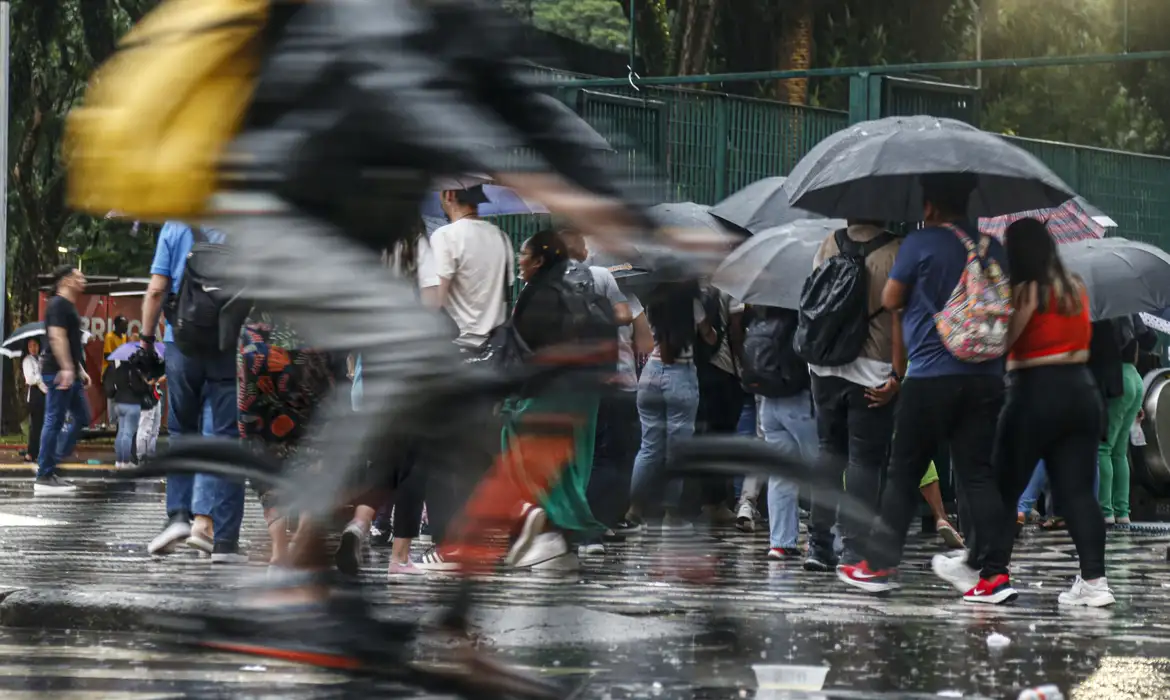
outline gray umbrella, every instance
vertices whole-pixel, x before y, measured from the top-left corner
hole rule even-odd
[[[1069,271],[1078,274],[1085,280],[1090,300],[1090,312],[1093,320],[1115,318],[1142,312],[1155,313],[1170,306],[1170,254],[1156,247],[1120,238],[1109,238],[1070,243],[1059,247],[1059,253]]]
[[[995,135],[981,131],[954,127],[949,120],[914,118],[891,127],[857,135],[853,141],[827,153],[805,172],[792,174],[785,186],[793,205],[829,216],[886,221],[916,221],[922,218],[923,206],[921,179],[924,174],[974,174],[976,184],[968,202],[969,217],[992,217],[1016,212],[1057,207],[1077,194],[1035,156]]]
[[[802,220],[822,218],[820,215],[793,207],[789,204],[787,193],[783,189],[786,177],[770,177],[756,181],[728,197],[710,209],[711,215],[755,234],[767,229]]]
[[[649,210],[650,215],[660,226],[678,228],[706,229],[723,234],[734,232],[732,227],[727,226],[725,222],[711,214],[710,207],[692,202],[680,202],[676,203],[664,203],[653,206]]]
[[[801,291],[805,280],[813,270],[813,262],[817,251],[826,238],[835,231],[846,226],[845,221],[824,219],[799,221],[764,231],[750,238],[729,255],[713,276],[712,284],[736,299],[749,304],[798,310]]]

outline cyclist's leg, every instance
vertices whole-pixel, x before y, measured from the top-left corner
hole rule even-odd
[[[221,272],[229,281],[247,284],[249,297],[296,329],[309,346],[322,350],[361,353],[365,411],[354,413],[347,393],[337,391],[321,406],[321,426],[310,436],[316,453],[330,455],[331,470],[296,470],[304,476],[294,497],[298,511],[324,516],[347,498],[364,471],[367,459],[386,430],[386,416],[393,406],[430,386],[458,381],[463,365],[438,314],[421,307],[411,283],[393,276],[380,262],[377,252],[352,240],[330,224],[292,211],[261,216],[238,217],[220,222],[237,254],[229,257]]]

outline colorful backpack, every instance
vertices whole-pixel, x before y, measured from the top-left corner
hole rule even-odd
[[[999,358],[1006,354],[1009,322],[1012,314],[1011,291],[1007,277],[994,259],[987,259],[990,237],[982,236],[977,246],[966,233],[959,228],[950,224],[942,226],[956,235],[967,249],[967,258],[964,270],[954,291],[944,308],[933,317],[941,340],[948,351],[958,359],[968,362],[982,362]]]

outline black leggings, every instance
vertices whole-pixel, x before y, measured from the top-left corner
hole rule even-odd
[[[984,575],[1007,572],[1015,537],[1015,515],[1018,499],[1025,489],[1039,460],[1044,459],[1055,500],[1059,502],[1078,554],[1082,579],[1091,580],[1104,576],[1105,526],[1094,488],[1097,471],[1096,457],[1104,416],[1100,395],[1092,375],[1084,365],[1054,365],[1019,370],[1009,373],[1006,401],[999,418],[994,463],[998,473],[1004,506],[1001,526],[985,560]]]

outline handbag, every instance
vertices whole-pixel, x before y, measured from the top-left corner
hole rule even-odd
[[[516,330],[511,320],[510,320],[492,330],[485,344],[465,361],[468,365],[484,367],[497,372],[513,372],[523,367],[534,353]]]

